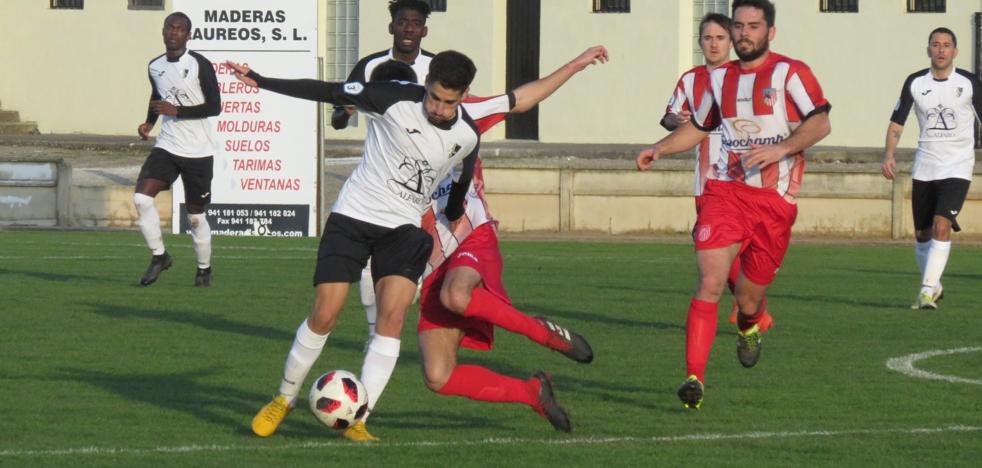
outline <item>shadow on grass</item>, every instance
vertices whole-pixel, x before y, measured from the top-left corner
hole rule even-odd
[[[58,273],[41,271],[21,270],[13,270],[4,268],[0,268],[0,275],[16,275],[48,281],[55,282],[66,283],[85,280],[86,281],[107,282],[116,283],[116,281],[105,276]]]
[[[223,370],[215,367],[184,372],[148,373],[128,373],[117,371],[102,371],[93,369],[65,368],[60,369],[60,377],[75,380],[104,390],[130,401],[152,405],[163,409],[187,414],[208,423],[228,427],[241,434],[252,434],[249,426],[251,419],[257,410],[268,401],[269,395],[245,391],[233,386],[213,384],[204,381]],[[292,431],[301,431],[308,434],[323,432],[323,428],[317,425],[315,421],[294,418],[284,423],[284,427]]]

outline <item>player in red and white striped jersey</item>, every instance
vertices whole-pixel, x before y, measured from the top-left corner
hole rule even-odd
[[[682,75],[669,102],[665,115],[660,123],[667,130],[672,131],[691,120],[692,111],[701,105],[703,98],[709,97],[711,71],[728,62],[731,48],[730,30],[731,22],[730,18],[720,13],[708,13],[700,22],[700,45],[706,64],[695,67]],[[721,148],[722,129],[716,128],[695,149],[695,195],[696,209],[698,214],[703,190],[715,163],[711,158],[718,158],[722,155]],[[695,375],[702,381],[708,355],[701,352],[690,353],[692,358],[687,360],[688,374]],[[727,281],[727,287],[733,294],[740,269],[739,255],[732,264]],[[766,331],[774,323],[766,308],[766,296],[762,301],[764,317],[760,323],[761,331]],[[737,320],[738,306],[734,300],[729,322],[735,324]],[[687,348],[699,349],[703,347],[696,344]]]
[[[512,307],[501,278],[502,262],[497,240],[497,223],[490,214],[484,194],[483,176],[479,159],[466,197],[465,212],[458,222],[451,223],[443,213],[451,192],[452,180],[442,181],[433,195],[434,203],[424,216],[422,225],[435,239],[429,269],[425,272],[420,304],[419,341],[422,356],[425,384],[433,391],[442,395],[457,395],[480,401],[522,403],[548,419],[555,429],[569,432],[571,427],[567,413],[555,400],[548,375],[540,371],[527,380],[503,375],[481,366],[456,363],[459,347],[488,351],[492,346],[494,325],[522,335],[541,345],[560,352],[579,362],[591,362],[593,353],[582,337],[544,318],[534,318]],[[519,87],[512,93],[485,99],[469,99],[463,104],[481,133],[503,120],[507,112],[525,112],[547,97],[575,74],[591,64],[607,62],[607,51],[602,45],[589,49],[547,77]]]
[[[689,306],[687,325],[687,343],[693,340],[692,334],[703,336],[694,341],[709,342],[714,334],[717,309],[733,259],[740,254],[742,266],[735,293],[739,307],[737,352],[740,363],[753,368],[760,356],[760,323],[764,316],[760,304],[784,257],[797,211],[794,198],[800,186],[804,169],[804,150],[821,140],[831,131],[828,115],[830,106],[810,69],[803,63],[769,51],[769,44],[776,34],[774,5],[769,0],[737,0],[733,2],[733,21],[731,32],[739,59],[718,68],[711,73],[711,98],[704,98],[694,114],[693,125],[686,125],[639,154],[637,160],[638,170],[646,170],[663,155],[681,152],[695,145],[717,126],[722,126],[722,151],[726,154],[709,175],[695,229],[696,254],[700,277],[696,293]],[[678,396],[687,408],[700,408],[703,395],[702,380],[691,374],[679,389]]]

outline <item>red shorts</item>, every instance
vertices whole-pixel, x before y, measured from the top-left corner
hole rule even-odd
[[[788,202],[774,190],[751,187],[739,182],[725,182],[709,180],[699,202],[700,206],[694,233],[696,251],[727,247],[734,244],[742,244],[740,258],[744,275],[756,284],[770,285],[782,263],[790,241],[791,230],[797,216],[797,206]]]
[[[486,351],[492,349],[494,340],[493,325],[483,320],[461,316],[445,308],[440,301],[440,292],[445,277],[451,269],[459,267],[471,267],[479,273],[483,283],[482,288],[509,304],[510,302],[501,279],[503,262],[498,245],[495,228],[491,223],[486,223],[471,232],[447,260],[428,276],[422,285],[420,303],[420,316],[417,332],[440,328],[459,329],[465,333],[460,345],[470,349]]]

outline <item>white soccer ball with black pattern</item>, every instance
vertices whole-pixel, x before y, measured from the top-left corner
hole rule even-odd
[[[352,373],[342,370],[334,370],[326,373],[315,380],[310,390],[309,399],[310,408],[319,421],[334,429],[345,429],[355,424],[364,417],[368,409],[368,396],[363,384]]]

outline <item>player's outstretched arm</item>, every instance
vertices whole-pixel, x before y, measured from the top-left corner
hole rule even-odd
[[[785,156],[802,152],[823,139],[831,132],[831,128],[828,111],[822,111],[809,117],[786,139],[780,143],[772,145],[751,145],[751,150],[743,154],[743,163],[745,168],[763,167],[778,161]]]
[[[895,151],[898,145],[903,132],[904,126],[891,121],[886,132],[885,149],[883,159],[881,166],[881,171],[884,177],[889,180],[893,180],[895,177],[896,164],[895,159]]]
[[[572,60],[544,78],[522,85],[513,91],[516,101],[515,107],[510,112],[515,113],[521,113],[529,110],[548,97],[559,88],[570,78],[590,65],[600,63],[606,63],[609,59],[607,50],[602,44],[588,49]]]
[[[640,152],[636,158],[636,165],[638,170],[647,170],[652,166],[653,162],[659,159],[663,156],[682,152],[692,148],[704,139],[709,133],[702,130],[697,127],[690,121],[650,147]]]
[[[248,86],[267,90],[297,98],[322,102],[338,103],[336,97],[340,92],[341,83],[332,83],[311,79],[286,79],[268,78],[258,74],[247,65],[227,61],[227,65],[234,70],[234,76]]]

